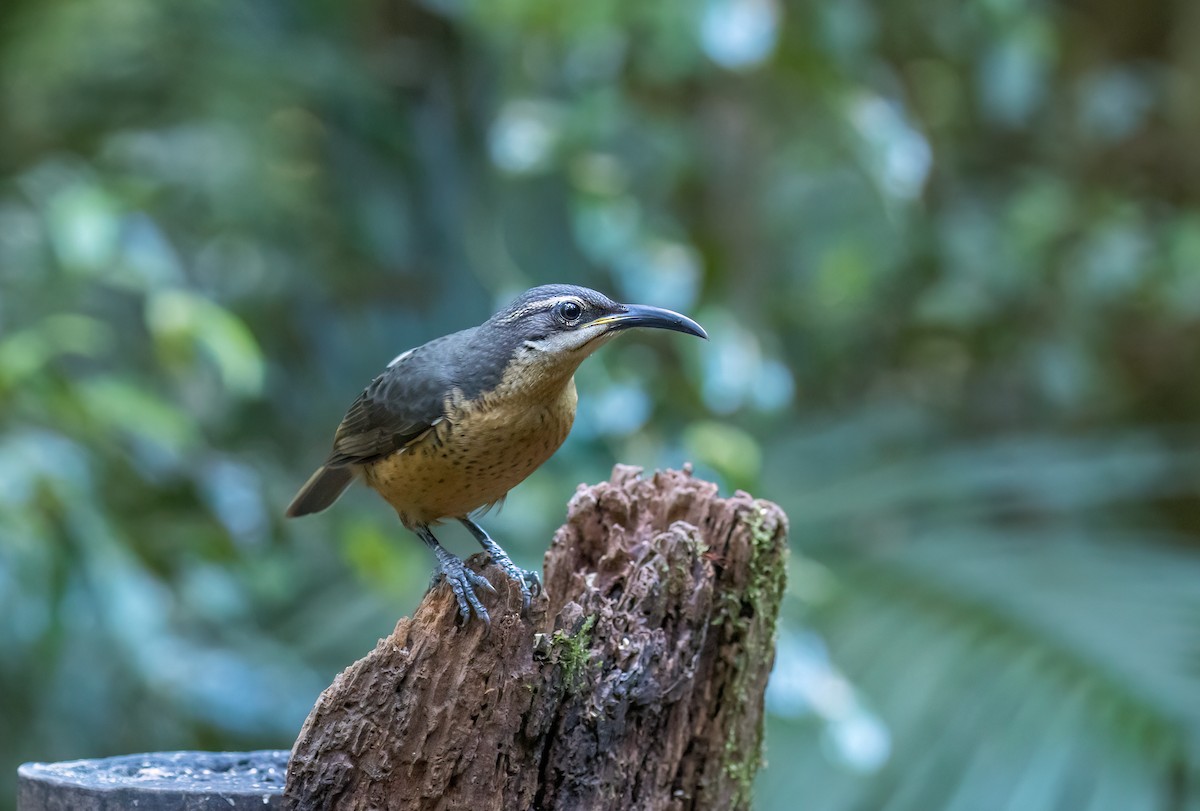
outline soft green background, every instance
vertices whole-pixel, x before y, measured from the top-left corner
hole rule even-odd
[[[327,514],[285,524],[280,512],[320,458],[346,405],[388,360],[407,347],[477,321],[530,284],[565,280],[693,314],[711,332],[709,344],[670,333],[622,338],[582,367],[580,420],[566,446],[486,523],[522,564],[536,565],[576,483],[604,478],[614,460],[659,467],[693,460],[701,474],[780,502],[791,515],[793,553],[756,808],[864,811],[1177,811],[1200,807],[1200,2],[999,0],[810,0],[437,0],[415,5],[377,0],[6,0],[0,7],[0,808],[11,808],[16,763],[163,749],[287,747],[318,690],[416,604],[433,562],[374,495],[355,491]]]

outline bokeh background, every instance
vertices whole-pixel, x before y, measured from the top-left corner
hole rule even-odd
[[[581,368],[581,413],[569,442],[487,524],[523,565],[536,566],[577,482],[602,480],[615,460],[655,467],[694,461],[700,474],[779,502],[790,513],[793,546],[757,809],[1171,811],[1200,807],[1200,5],[1190,0],[926,0],[919,2],[736,0],[188,0],[6,0],[0,7],[0,808],[12,808],[17,763],[164,749],[288,747],[318,691],[416,604],[432,562],[373,494],[352,492],[330,513],[285,524],[281,510],[327,450],[332,429],[360,388],[402,349],[480,320],[531,284],[565,280],[690,313],[710,330],[710,343],[659,334],[621,339]],[[446,531],[453,549],[473,550],[462,532]]]

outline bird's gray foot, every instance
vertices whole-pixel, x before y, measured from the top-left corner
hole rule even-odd
[[[490,615],[479,599],[475,588],[481,588],[495,594],[495,589],[487,579],[468,568],[460,559],[448,553],[446,559],[440,559],[434,580],[443,579],[449,583],[457,601],[459,614],[464,622],[469,620],[472,611],[486,624],[490,624]]]
[[[434,550],[438,563],[431,584],[431,588],[443,579],[450,585],[455,596],[460,617],[464,622],[469,620],[472,610],[485,624],[490,625],[490,615],[479,599],[476,589],[483,589],[495,594],[496,590],[486,578],[467,568],[463,561],[442,547],[427,527],[416,527],[417,534]]]
[[[523,608],[528,609],[532,598],[540,594],[542,587],[539,575],[535,572],[519,568],[507,554],[478,524],[466,517],[462,517],[458,520],[469,530],[492,560],[509,578],[518,584],[522,595]]]
[[[493,561],[509,578],[517,583],[522,595],[523,608],[528,609],[532,598],[540,594],[541,590],[540,578],[536,572],[525,570],[517,566],[508,557],[499,546],[493,543],[494,550],[486,546],[484,547]]]

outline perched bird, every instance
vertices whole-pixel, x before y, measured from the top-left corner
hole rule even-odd
[[[547,285],[528,290],[481,325],[436,339],[396,357],[352,404],[335,433],[331,454],[300,490],[286,511],[290,518],[329,508],[355,478],[361,478],[395,509],[403,525],[417,534],[435,553],[438,573],[450,584],[464,620],[472,610],[486,622],[490,618],[475,589],[493,590],[489,582],[440,545],[430,528],[448,517],[462,522],[496,564],[519,585],[526,605],[541,586],[536,574],[520,569],[470,516],[496,503],[550,457],[565,440],[575,417],[577,397],[573,376],[581,361],[620,332],[635,327],[667,329],[707,338],[704,329],[686,316],[656,307],[620,304],[593,290],[572,285]]]

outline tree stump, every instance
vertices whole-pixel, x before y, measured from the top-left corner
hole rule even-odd
[[[318,699],[294,747],[285,786],[285,807],[296,809],[538,809],[640,809],[749,809],[751,782],[761,762],[764,690],[774,657],[775,625],[785,580],[786,517],[778,507],[742,492],[720,499],[715,485],[693,478],[688,471],[664,471],[644,479],[639,468],[617,466],[610,481],[578,489],[545,557],[545,592],[522,617],[520,593],[494,566],[481,569],[499,591],[488,606],[493,618],[490,629],[476,619],[459,627],[454,598],[445,584],[430,591],[411,618],[405,618],[367,656],[343,671]],[[487,559],[478,554],[468,562],[477,570]]]

